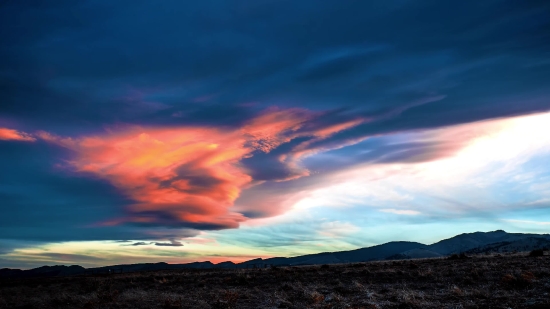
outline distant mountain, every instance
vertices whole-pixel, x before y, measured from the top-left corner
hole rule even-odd
[[[238,268],[263,267],[274,265],[279,266],[286,265],[290,266],[366,262],[366,261],[426,258],[434,258],[463,252],[468,254],[502,252],[529,251],[536,249],[550,249],[550,234],[532,234],[508,233],[502,230],[489,232],[479,232],[462,234],[428,245],[416,242],[396,241],[374,246],[347,251],[331,252],[326,252],[293,257],[277,257],[266,259],[259,258],[236,264],[229,261],[214,264],[208,261],[183,264],[149,263],[114,265],[87,269],[77,265],[69,266],[60,265],[52,266],[44,266],[29,270],[12,269],[6,268],[0,269],[0,278],[17,278],[67,276],[83,274],[104,274],[122,272],[131,272],[180,269]]]
[[[115,265],[93,268],[86,269],[87,272],[96,273],[103,273],[116,272],[120,270],[123,272],[153,271],[158,270],[166,270],[179,269],[190,268],[194,269],[207,268],[213,268],[217,266],[209,261],[203,262],[195,262],[184,264],[169,264],[164,262],[156,263],[125,264],[119,265]]]
[[[230,261],[225,261],[227,262],[222,262],[215,265],[216,267],[221,268],[235,268],[235,266],[236,264]]]
[[[424,248],[416,248],[410,250],[399,253],[385,258],[387,260],[394,260],[409,259],[430,258],[434,258],[441,257],[442,255],[436,252],[428,250]]]
[[[519,252],[526,251],[531,251],[537,249],[546,249],[550,248],[550,239],[542,237],[529,237],[511,241],[506,241],[494,243],[486,245],[471,249],[465,252],[470,254],[487,253]]]
[[[296,263],[295,265],[311,265],[328,264],[332,264],[343,263],[343,261],[339,259],[334,255],[336,254],[323,254],[325,255],[321,255],[315,256],[300,263]]]
[[[120,270],[124,272],[130,272],[149,271],[158,270],[171,269],[176,264],[170,264],[163,262],[158,263],[148,263],[130,264],[114,265],[101,267],[91,268],[86,269],[86,273],[103,273],[116,272]]]
[[[367,261],[380,260],[384,259],[389,256],[402,252],[421,247],[425,247],[425,245],[420,243],[415,242],[397,241],[387,243],[375,246],[364,248],[348,251],[336,252],[335,256],[345,262],[362,262]]]
[[[288,258],[273,258],[259,261],[255,263],[262,263],[276,265],[300,265],[323,264],[345,263],[362,262],[377,260],[381,260],[388,256],[419,247],[425,247],[424,244],[414,242],[396,241],[370,247],[346,251],[320,253]]]
[[[44,277],[67,276],[80,274],[85,272],[85,268],[77,265],[68,266],[60,265],[54,266],[44,266],[37,268],[29,270],[10,269],[6,268],[0,269],[0,278],[7,277],[27,278],[30,277]]]
[[[440,241],[431,245],[427,246],[428,250],[439,253],[443,255],[448,255],[472,250],[476,248],[481,247],[500,242],[510,242],[521,241],[534,236],[550,240],[550,234],[545,234],[541,235],[533,234],[507,233],[502,230],[500,230],[489,232],[483,232],[467,233],[458,235],[451,238]]]
[[[25,270],[17,269],[2,268],[1,270],[0,268],[0,278],[20,277],[23,277],[29,270],[23,271]]]

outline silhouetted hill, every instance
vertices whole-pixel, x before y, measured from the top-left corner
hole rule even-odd
[[[482,246],[468,250],[466,253],[472,253],[470,254],[481,253],[491,253],[514,252],[531,251],[537,249],[550,249],[550,240],[543,237],[529,237],[517,240],[511,241],[506,241],[494,243]]]
[[[425,247],[425,245],[417,242],[396,241],[375,246],[353,250],[348,251],[344,251],[335,253],[335,256],[345,262],[360,262],[367,261],[380,260],[384,259],[389,256],[402,252],[421,247]]]
[[[441,257],[442,255],[436,252],[431,251],[424,248],[417,248],[406,251],[387,257],[386,256],[386,260],[394,260],[411,259],[428,258],[432,258]]]
[[[61,265],[51,266],[44,266],[30,270],[10,269],[6,268],[0,269],[0,278],[18,278],[67,276],[83,274],[104,274],[122,272],[133,272],[180,269],[238,268],[277,266],[287,266],[347,263],[351,263],[381,260],[427,258],[439,257],[463,252],[468,253],[484,253],[522,251],[530,251],[536,249],[550,249],[550,234],[533,234],[507,233],[501,230],[489,232],[465,233],[428,245],[416,242],[396,241],[374,246],[347,251],[331,252],[326,252],[293,257],[277,257],[266,259],[258,258],[236,264],[230,261],[214,264],[208,261],[183,264],[151,263],[113,265],[86,269],[78,265],[68,266]]]
[[[215,265],[216,267],[223,268],[235,268],[235,266],[236,264],[230,261],[225,261],[227,262],[222,262]]]
[[[534,236],[550,240],[550,235],[546,234],[541,235],[533,234],[509,233],[502,230],[496,230],[498,231],[486,232],[464,233],[435,243],[426,247],[429,250],[443,255],[447,255],[469,251],[473,249],[491,244],[502,242],[512,242],[524,240]]]
[[[0,269],[0,278],[5,277],[15,277],[19,278],[36,277],[44,277],[67,276],[80,274],[85,272],[85,268],[77,265],[68,266],[60,265],[55,266],[44,266],[37,268],[29,270],[10,269],[6,268]]]
[[[279,257],[262,260],[263,259],[257,259],[245,262],[237,265],[255,264],[261,267],[263,264],[276,265],[287,265],[294,266],[299,265],[322,264],[361,262],[385,259],[385,257],[415,248],[426,246],[423,244],[414,242],[396,241],[370,247],[346,251],[332,252],[326,252],[287,258]]]

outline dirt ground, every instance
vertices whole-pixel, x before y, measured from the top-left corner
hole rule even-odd
[[[0,280],[0,308],[371,308],[550,308],[550,256],[532,257],[520,253],[501,256],[475,256],[464,259],[433,259],[290,267],[279,267],[264,269],[216,269],[165,271],[89,276]]]

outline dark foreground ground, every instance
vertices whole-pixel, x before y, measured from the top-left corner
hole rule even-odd
[[[165,271],[100,276],[21,279],[0,280],[0,308],[550,308],[550,256],[528,257],[524,254],[502,256],[478,256],[458,260],[438,259],[374,262],[356,264],[291,267],[255,270],[199,270]]]

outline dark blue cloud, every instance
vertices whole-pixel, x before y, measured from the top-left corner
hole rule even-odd
[[[298,107],[321,112],[303,130],[312,130],[362,117],[369,121],[321,140],[311,142],[310,149],[331,149],[350,141],[381,134],[449,125],[549,110],[550,80],[550,3],[546,1],[415,1],[399,0],[378,2],[358,1],[341,2],[316,0],[298,1],[132,1],[9,1],[0,5],[0,125],[25,131],[44,130],[65,136],[95,133],[117,123],[164,126],[195,125],[237,128],[270,106]],[[55,169],[56,164],[71,155],[54,146],[3,142],[0,146],[0,193],[2,212],[10,215],[0,217],[0,238],[41,240],[98,239],[148,239],[138,226],[91,228],[91,224],[125,215],[124,207],[132,202],[101,180]],[[339,159],[328,162],[309,161],[309,168],[331,170],[363,162],[410,162],[427,160],[448,150],[453,145],[426,143],[391,145],[373,140],[355,147],[345,148],[331,153]],[[303,137],[266,154],[258,153],[242,162],[256,180],[282,180],[302,172],[280,162],[278,157],[309,137]],[[290,190],[296,183],[269,184],[271,192]],[[209,180],[196,176],[197,188],[210,185]],[[183,228],[215,230],[221,226],[183,226]],[[249,217],[267,215],[247,209]],[[166,228],[174,228],[172,219],[166,217]],[[166,232],[163,238],[177,237],[178,233]],[[268,190],[267,184],[253,190]],[[315,181],[302,179],[304,185]]]
[[[433,1],[390,1],[386,4],[359,2],[305,1],[298,4],[293,1],[205,1],[191,4],[178,2],[118,1],[114,3],[85,1],[48,4],[11,2],[4,5],[0,11],[2,41],[0,75],[3,95],[2,114],[53,126],[76,124],[94,126],[111,122],[195,123],[235,124],[242,121],[260,107],[243,108],[241,104],[253,102],[263,105],[298,105],[315,109],[347,107],[369,114],[388,108],[398,108],[419,97],[435,94],[445,94],[449,98],[433,108],[436,112],[443,109],[452,115],[441,126],[452,120],[455,113],[469,113],[470,117],[460,117],[458,122],[545,109],[549,105],[541,103],[519,107],[500,106],[501,99],[512,92],[520,99],[545,95],[550,69],[547,59],[550,9],[547,3],[539,1],[492,1],[481,4],[476,1],[449,3]],[[431,112],[433,107],[424,107],[422,119],[412,121],[411,127],[440,119]],[[484,113],[475,116],[477,110],[484,107]],[[209,97],[208,103],[197,99]]]
[[[158,234],[154,236],[134,226],[110,226],[108,222],[126,215],[125,207],[134,202],[116,191],[111,185],[88,174],[72,172],[61,167],[57,164],[70,155],[57,147],[42,142],[32,143],[2,142],[0,156],[0,201],[0,210],[3,214],[0,218],[0,239],[15,239],[37,241],[101,240],[124,239],[145,239],[195,235],[194,231],[174,230]]]
[[[5,238],[17,238],[37,240],[86,238],[88,235],[86,226],[121,215],[120,206],[129,203],[125,199],[116,194],[110,186],[100,181],[68,174],[61,170],[56,170],[55,166],[63,155],[58,148],[42,143],[29,144],[13,143],[2,143],[2,151],[0,155],[0,164],[3,172],[0,176],[0,193],[2,201],[1,209],[4,214],[0,219],[0,234]],[[108,238],[106,234],[100,238]],[[110,233],[104,230],[101,233]]]
[[[173,241],[167,242],[169,243],[158,242],[154,243],[156,247],[157,246],[165,246],[180,247],[184,245],[180,242],[172,240]]]

